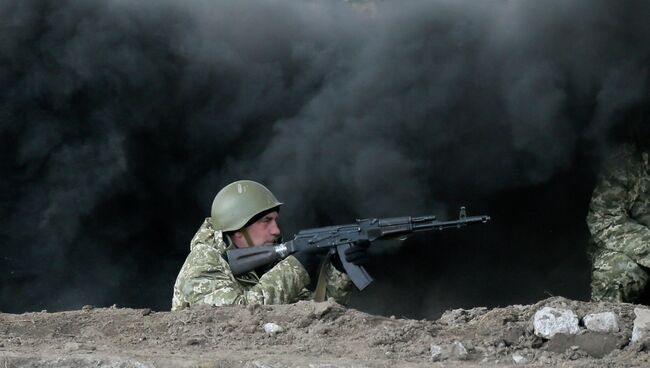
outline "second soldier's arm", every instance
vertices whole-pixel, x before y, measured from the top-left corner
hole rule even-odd
[[[587,223],[596,243],[599,247],[623,253],[639,264],[650,268],[650,228],[638,222],[630,216],[630,211],[638,195],[637,190],[637,181],[640,175],[641,164],[629,147],[625,147],[622,151],[609,160],[594,192],[591,201],[587,218]]]

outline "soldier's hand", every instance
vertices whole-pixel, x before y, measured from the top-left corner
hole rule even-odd
[[[358,266],[362,266],[369,263],[370,257],[368,253],[368,249],[370,245],[370,241],[365,240],[363,241],[355,242],[352,246],[344,251],[345,259],[348,262]],[[339,271],[343,273],[346,272],[340,259],[338,255],[334,254],[331,259],[332,265]]]
[[[370,257],[368,253],[368,249],[370,245],[370,241],[365,240],[357,242],[344,252],[346,261],[356,265],[361,266],[369,263]]]

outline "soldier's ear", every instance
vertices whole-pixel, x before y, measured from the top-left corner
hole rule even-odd
[[[235,247],[239,248],[241,247],[245,247],[246,241],[241,231],[237,231],[230,233],[230,237],[235,246]]]

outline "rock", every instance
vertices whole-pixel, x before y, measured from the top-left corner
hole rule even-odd
[[[430,351],[431,360],[435,362],[438,361],[443,361],[449,359],[462,360],[466,360],[468,357],[468,352],[464,345],[460,342],[456,341],[451,344],[441,345],[431,344]]]
[[[581,350],[593,357],[597,358],[601,358],[608,354],[614,350],[620,348],[626,344],[626,338],[607,333],[589,331],[583,334],[578,335],[560,334],[555,335],[548,343],[547,350],[558,353],[563,353],[568,350],[574,351]]]
[[[451,356],[456,359],[459,360],[463,360],[467,359],[468,355],[468,352],[464,345],[460,342],[456,341],[452,344],[451,349]]]
[[[274,323],[265,323],[263,326],[264,329],[267,334],[274,335],[276,334],[284,331],[284,329],[280,326]]]
[[[631,340],[633,343],[644,340],[650,336],[650,310],[643,308],[635,308],[634,311],[636,317],[634,321],[634,325]]]
[[[515,364],[526,364],[530,361],[527,358],[520,354],[516,353],[512,355],[512,358]]]
[[[430,350],[430,354],[431,360],[435,362],[437,361],[441,361],[447,358],[447,356],[443,356],[443,348],[439,345],[431,344]]]
[[[147,316],[151,314],[152,312],[153,311],[149,308],[144,308],[146,309],[143,309],[141,313],[143,317],[144,316]]]
[[[89,305],[84,305],[83,307],[82,305],[82,310],[85,311],[89,311],[95,308],[93,307],[95,306]]]
[[[587,329],[591,331],[598,332],[612,333],[620,331],[619,327],[618,316],[613,312],[609,311],[605,312],[590,314],[586,315],[583,319],[584,324]]]
[[[206,343],[207,342],[205,338],[199,337],[192,337],[185,340],[185,345],[190,346],[202,345]]]
[[[548,339],[552,338],[556,334],[560,333],[571,334],[576,334],[579,330],[578,319],[576,315],[572,310],[547,307],[545,307],[535,313],[533,322],[535,335]]]

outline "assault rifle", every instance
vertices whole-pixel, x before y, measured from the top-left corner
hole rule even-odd
[[[488,215],[474,216],[467,216],[465,207],[461,207],[458,220],[438,221],[435,216],[382,218],[376,218],[360,219],[354,224],[341,225],[302,230],[291,240],[280,244],[231,249],[227,251],[227,258],[233,275],[238,275],[269,263],[285,258],[291,254],[310,247],[328,248],[331,255],[338,253],[339,258],[346,272],[358,289],[362,290],[370,284],[373,280],[364,268],[346,261],[344,251],[359,241],[373,241],[381,239],[399,238],[404,240],[410,233],[428,231],[440,231],[452,228],[460,228],[470,224],[487,222],[491,219]]]

